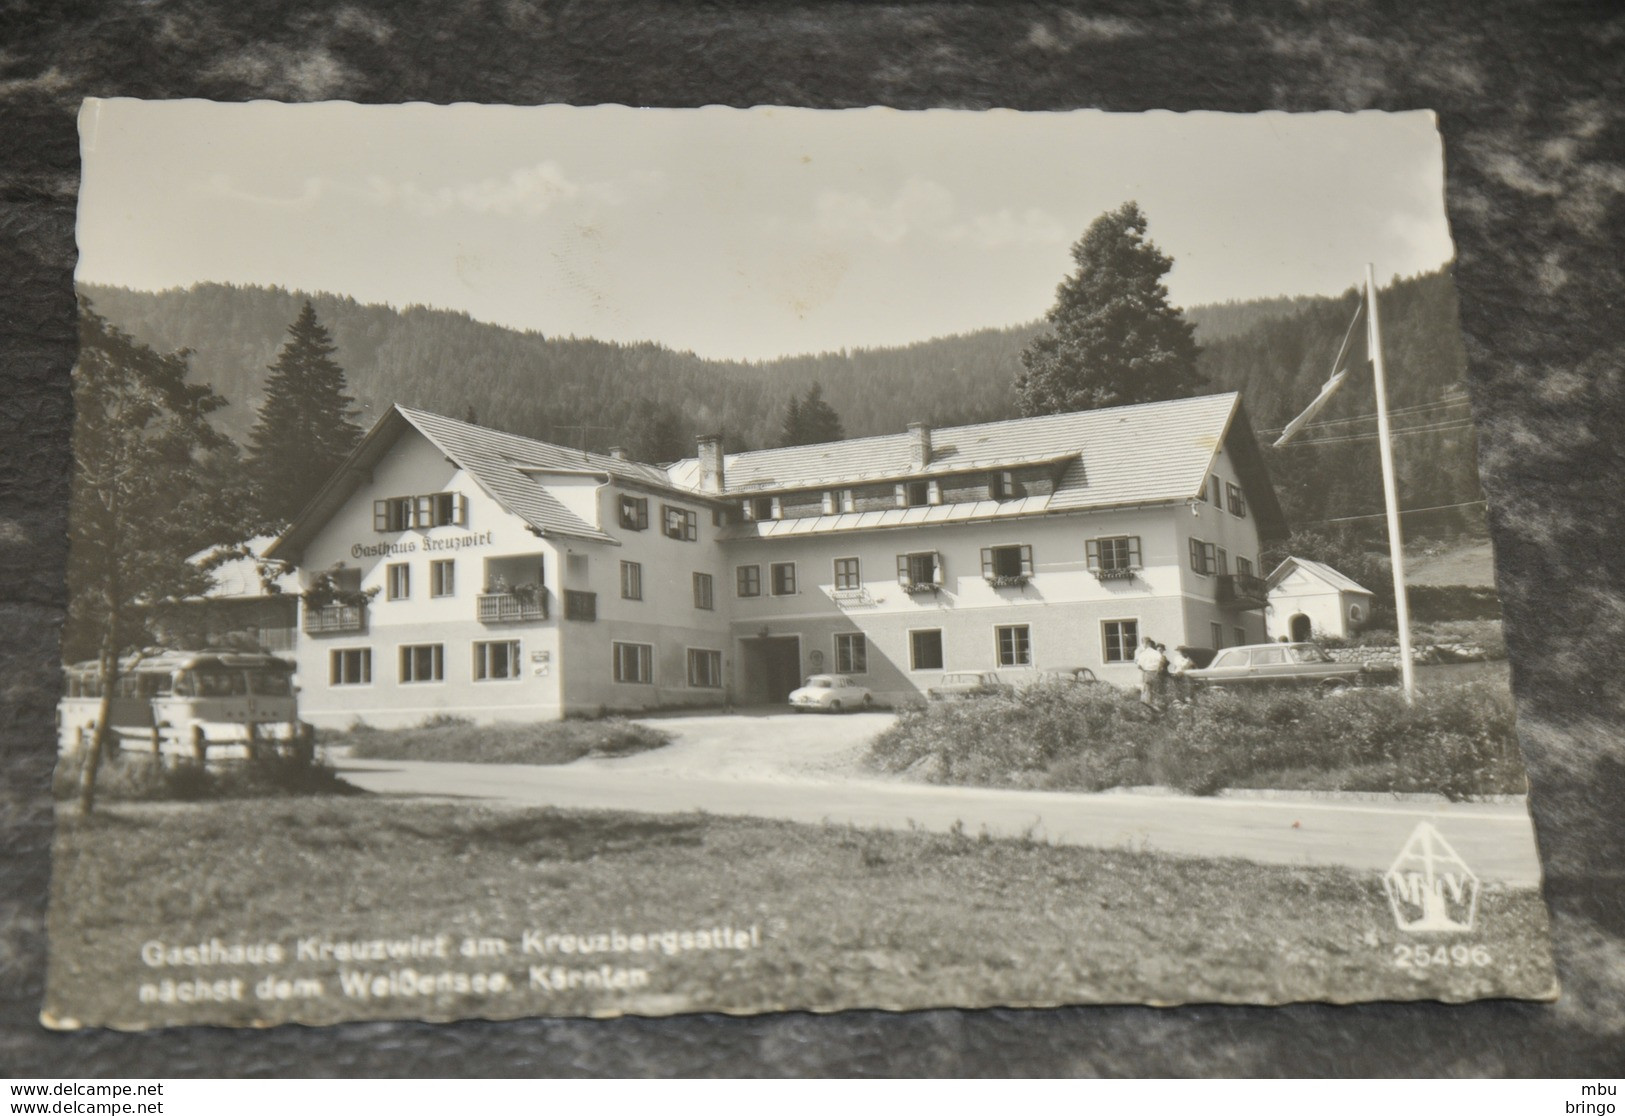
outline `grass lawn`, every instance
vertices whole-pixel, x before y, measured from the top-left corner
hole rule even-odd
[[[1555,986],[1544,910],[1535,891],[1485,888],[1475,933],[1406,935],[1398,931],[1376,875],[1334,869],[1274,867],[1129,850],[1096,850],[950,834],[880,832],[712,816],[498,809],[462,804],[330,799],[113,807],[87,824],[64,811],[54,859],[48,1016],[60,1022],[118,1026],[586,1014],[1145,1002],[1547,997]],[[433,943],[440,937],[449,957],[394,960],[297,959],[299,945],[384,939]],[[527,955],[526,932],[533,947],[551,935],[619,935],[621,953],[567,953],[559,941]],[[433,978],[437,990],[425,995],[391,994],[388,974],[404,969]],[[207,1002],[158,1002],[165,978],[190,987],[202,977]],[[254,965],[230,954],[233,947],[273,943],[291,959]],[[164,951],[217,941],[227,956],[208,966],[183,953],[168,965]],[[373,974],[366,996],[346,995],[343,974]],[[289,982],[266,990],[301,998],[260,1000],[253,989],[268,976]],[[1452,946],[1481,946],[1479,962],[1453,963]],[[1420,968],[1413,947],[1423,943],[1430,954]]]
[[[459,721],[434,723],[414,728],[391,730],[367,728],[323,736],[323,744],[348,746],[349,754],[356,758],[550,765],[569,763],[589,755],[622,756],[667,746],[674,738],[666,731],[616,718],[597,720],[571,720],[528,723],[506,723],[479,726]]]

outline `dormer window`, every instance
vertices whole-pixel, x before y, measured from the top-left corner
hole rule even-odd
[[[915,507],[941,504],[941,495],[939,482],[935,480],[919,480],[896,484],[895,489],[897,507]]]
[[[992,473],[989,482],[989,498],[996,501],[1004,501],[1020,498],[1022,492],[1013,472],[1009,470],[1000,470]]]
[[[782,514],[780,499],[775,496],[758,496],[746,500],[742,505],[742,511],[747,521],[763,521],[781,518]]]
[[[848,488],[824,491],[822,501],[822,514],[829,515],[843,513],[849,513],[855,511],[855,494],[853,489]]]

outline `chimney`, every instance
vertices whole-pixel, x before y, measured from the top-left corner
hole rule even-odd
[[[930,464],[932,458],[931,441],[931,426],[922,422],[913,422],[908,424],[910,468],[916,470],[922,469]]]
[[[699,487],[702,492],[721,494],[725,489],[724,450],[721,435],[702,435],[697,438],[699,469]]]
[[[608,454],[610,457],[618,461],[625,461],[629,459],[625,448],[617,445],[609,447]]]

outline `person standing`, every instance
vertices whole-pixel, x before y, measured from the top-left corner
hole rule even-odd
[[[1160,678],[1166,666],[1166,660],[1154,641],[1147,635],[1134,660],[1141,673],[1141,703],[1149,707],[1155,708],[1157,704],[1155,696],[1159,685]]]
[[[1177,646],[1171,651],[1167,655],[1169,676],[1174,697],[1183,704],[1190,700],[1190,682],[1185,673],[1194,667],[1194,662]]]

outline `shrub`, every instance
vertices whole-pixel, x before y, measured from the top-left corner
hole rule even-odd
[[[569,763],[589,755],[622,756],[662,747],[672,742],[672,735],[650,726],[612,717],[601,720],[572,720],[529,723],[506,723],[478,726],[458,718],[401,730],[375,729],[350,741],[350,755],[358,758],[419,760],[449,762],[529,764],[549,765]]]
[[[1129,693],[1108,687],[1039,687],[1008,699],[943,704],[906,712],[871,745],[870,762],[885,771],[906,771],[935,782],[1096,791],[1118,786],[1160,785],[1195,794],[1211,794],[1228,787],[1305,786],[1329,789],[1437,792],[1454,799],[1489,793],[1520,793],[1524,785],[1509,694],[1493,680],[1480,680],[1421,693],[1411,706],[1396,688],[1356,689],[1332,695],[1306,690],[1254,691],[1212,688],[1192,703],[1150,713]]]
[[[104,801],[198,801],[314,795],[347,795],[364,793],[339,777],[332,767],[320,761],[307,762],[271,753],[257,759],[227,760],[204,766],[189,758],[169,756],[154,757],[150,753],[118,751],[103,757],[97,772],[97,798]],[[82,763],[79,753],[60,756],[53,777],[53,793],[60,802],[76,798]]]

